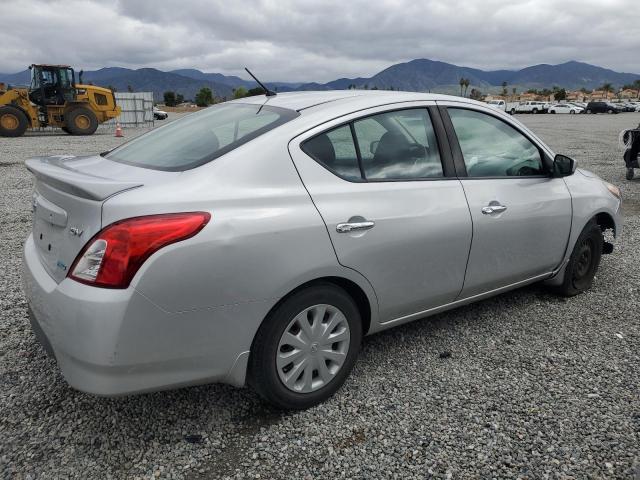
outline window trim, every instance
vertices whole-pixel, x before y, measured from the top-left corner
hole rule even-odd
[[[483,110],[471,108],[470,106],[461,104],[460,106],[452,105],[439,105],[438,109],[441,115],[449,141],[452,152],[455,167],[458,178],[462,178],[472,180],[495,179],[520,179],[543,178],[550,178],[552,174],[551,166],[552,162],[543,148],[529,135],[516,125],[509,122],[497,115]],[[467,110],[489,116],[509,126],[523,136],[538,149],[543,167],[546,173],[539,175],[515,176],[469,176],[464,162],[464,158],[454,126],[448,112],[450,109]]]
[[[453,158],[450,150],[450,146],[443,143],[447,140],[445,128],[437,105],[424,105],[420,106],[398,107],[373,113],[369,113],[332,126],[331,127],[302,140],[298,145],[299,149],[306,155],[314,161],[337,177],[345,181],[352,183],[375,183],[398,182],[433,181],[450,180],[455,177],[455,172],[452,166]],[[443,175],[439,177],[405,178],[399,179],[375,179],[367,178],[364,169],[358,140],[357,140],[354,123],[368,118],[380,115],[408,110],[425,110],[431,122],[434,132]],[[319,136],[346,126],[349,126],[356,153],[358,165],[361,173],[361,178],[356,180],[351,178],[347,178],[323,163],[317,160],[305,150],[304,145],[309,141]]]

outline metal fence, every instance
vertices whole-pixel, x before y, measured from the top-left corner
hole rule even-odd
[[[120,107],[122,111],[119,117],[108,122],[104,125],[114,128],[117,121],[123,128],[130,127],[154,127],[153,104],[153,92],[115,92],[116,103]]]

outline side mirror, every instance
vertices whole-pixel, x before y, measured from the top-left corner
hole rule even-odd
[[[577,162],[573,159],[569,157],[564,155],[559,154],[555,156],[553,163],[553,173],[554,177],[563,177],[572,175],[575,171],[577,167]]]

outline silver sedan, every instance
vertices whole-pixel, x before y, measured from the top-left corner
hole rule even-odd
[[[223,382],[238,386],[250,383],[267,401],[286,409],[306,408],[326,399],[342,385],[355,363],[363,336],[542,280],[563,295],[575,295],[590,287],[603,253],[613,250],[602,232],[620,233],[620,191],[565,156],[556,155],[519,121],[484,104],[460,98],[417,93],[346,91],[328,91],[258,96],[217,105],[164,126],[101,155],[40,157],[26,161],[35,178],[33,229],[24,246],[24,284],[33,329],[72,387],[99,395],[122,395],[210,382]]]

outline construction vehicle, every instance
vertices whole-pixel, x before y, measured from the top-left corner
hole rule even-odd
[[[115,96],[110,89],[82,84],[82,72],[80,72],[79,84],[75,84],[75,73],[71,67],[64,65],[38,65],[34,64],[29,67],[31,71],[31,82],[29,87],[9,87],[0,82],[0,136],[11,137],[19,137],[29,128],[37,128],[49,126],[59,127],[67,133],[74,135],[90,135],[95,132],[99,124],[116,117],[122,112],[116,104]]]

